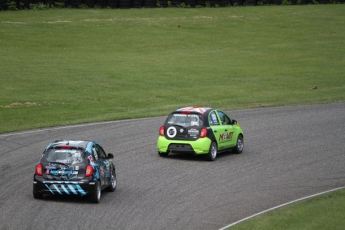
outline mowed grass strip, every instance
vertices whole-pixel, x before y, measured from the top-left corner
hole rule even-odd
[[[152,9],[87,9],[54,9],[39,11],[0,12],[0,133],[53,126],[122,119],[166,115],[178,107],[195,105],[217,107],[224,110],[345,101],[345,95],[345,23],[344,4],[329,5],[207,8],[182,9],[178,8]]]
[[[341,189],[327,194],[321,195],[317,197],[275,210],[240,223],[227,229],[231,230],[249,230],[247,229],[256,230],[311,230],[319,229],[328,230],[340,230],[344,229],[345,223],[344,212],[345,214],[345,189]]]

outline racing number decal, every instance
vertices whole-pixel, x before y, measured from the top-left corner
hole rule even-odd
[[[176,136],[177,132],[176,128],[172,126],[168,128],[167,131],[167,136],[170,138],[172,138]]]
[[[233,132],[224,132],[226,133],[220,134],[219,139],[219,141],[222,141],[231,140],[233,135]]]

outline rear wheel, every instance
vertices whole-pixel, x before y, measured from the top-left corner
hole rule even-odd
[[[33,195],[35,199],[42,199],[43,198],[43,194],[41,193],[33,192]]]
[[[241,134],[238,136],[237,143],[235,148],[235,152],[238,154],[242,153],[242,152],[244,148],[244,142],[243,137]]]
[[[112,172],[112,174],[109,187],[108,186],[107,191],[112,192],[114,192],[116,188],[117,183],[115,171],[114,169]]]
[[[92,194],[91,193],[89,198],[90,200],[90,201],[94,203],[98,203],[100,202],[101,194],[101,188],[99,180],[98,182],[97,180],[96,185],[94,189],[94,191]]]
[[[158,154],[162,157],[168,157],[169,153],[170,152],[158,152]]]
[[[217,144],[214,142],[212,142],[210,146],[209,152],[208,152],[207,156],[208,160],[213,161],[216,159],[217,153]]]

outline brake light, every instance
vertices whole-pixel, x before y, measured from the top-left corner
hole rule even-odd
[[[206,128],[202,128],[200,131],[200,138],[205,138],[207,135],[207,129]]]
[[[41,164],[37,164],[39,165],[36,165],[36,167],[35,171],[36,175],[41,176],[43,176],[43,166]]]
[[[161,126],[159,130],[159,134],[160,136],[164,136],[164,132],[165,130],[164,126]]]
[[[70,149],[72,147],[68,146],[63,146],[60,148],[65,149]]]
[[[93,169],[91,165],[87,165],[86,167],[85,176],[88,177],[92,176],[93,173]]]

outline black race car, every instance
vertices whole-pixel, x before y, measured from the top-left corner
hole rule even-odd
[[[96,142],[90,141],[66,140],[58,140],[50,143],[45,149],[39,162],[36,166],[33,182],[33,195],[35,199],[42,199],[44,194],[65,195],[88,196],[91,202],[99,203],[101,196],[101,190],[106,189],[111,192],[115,191],[117,183],[116,177],[115,166],[112,160],[114,156],[110,153],[106,154],[102,147]]]

